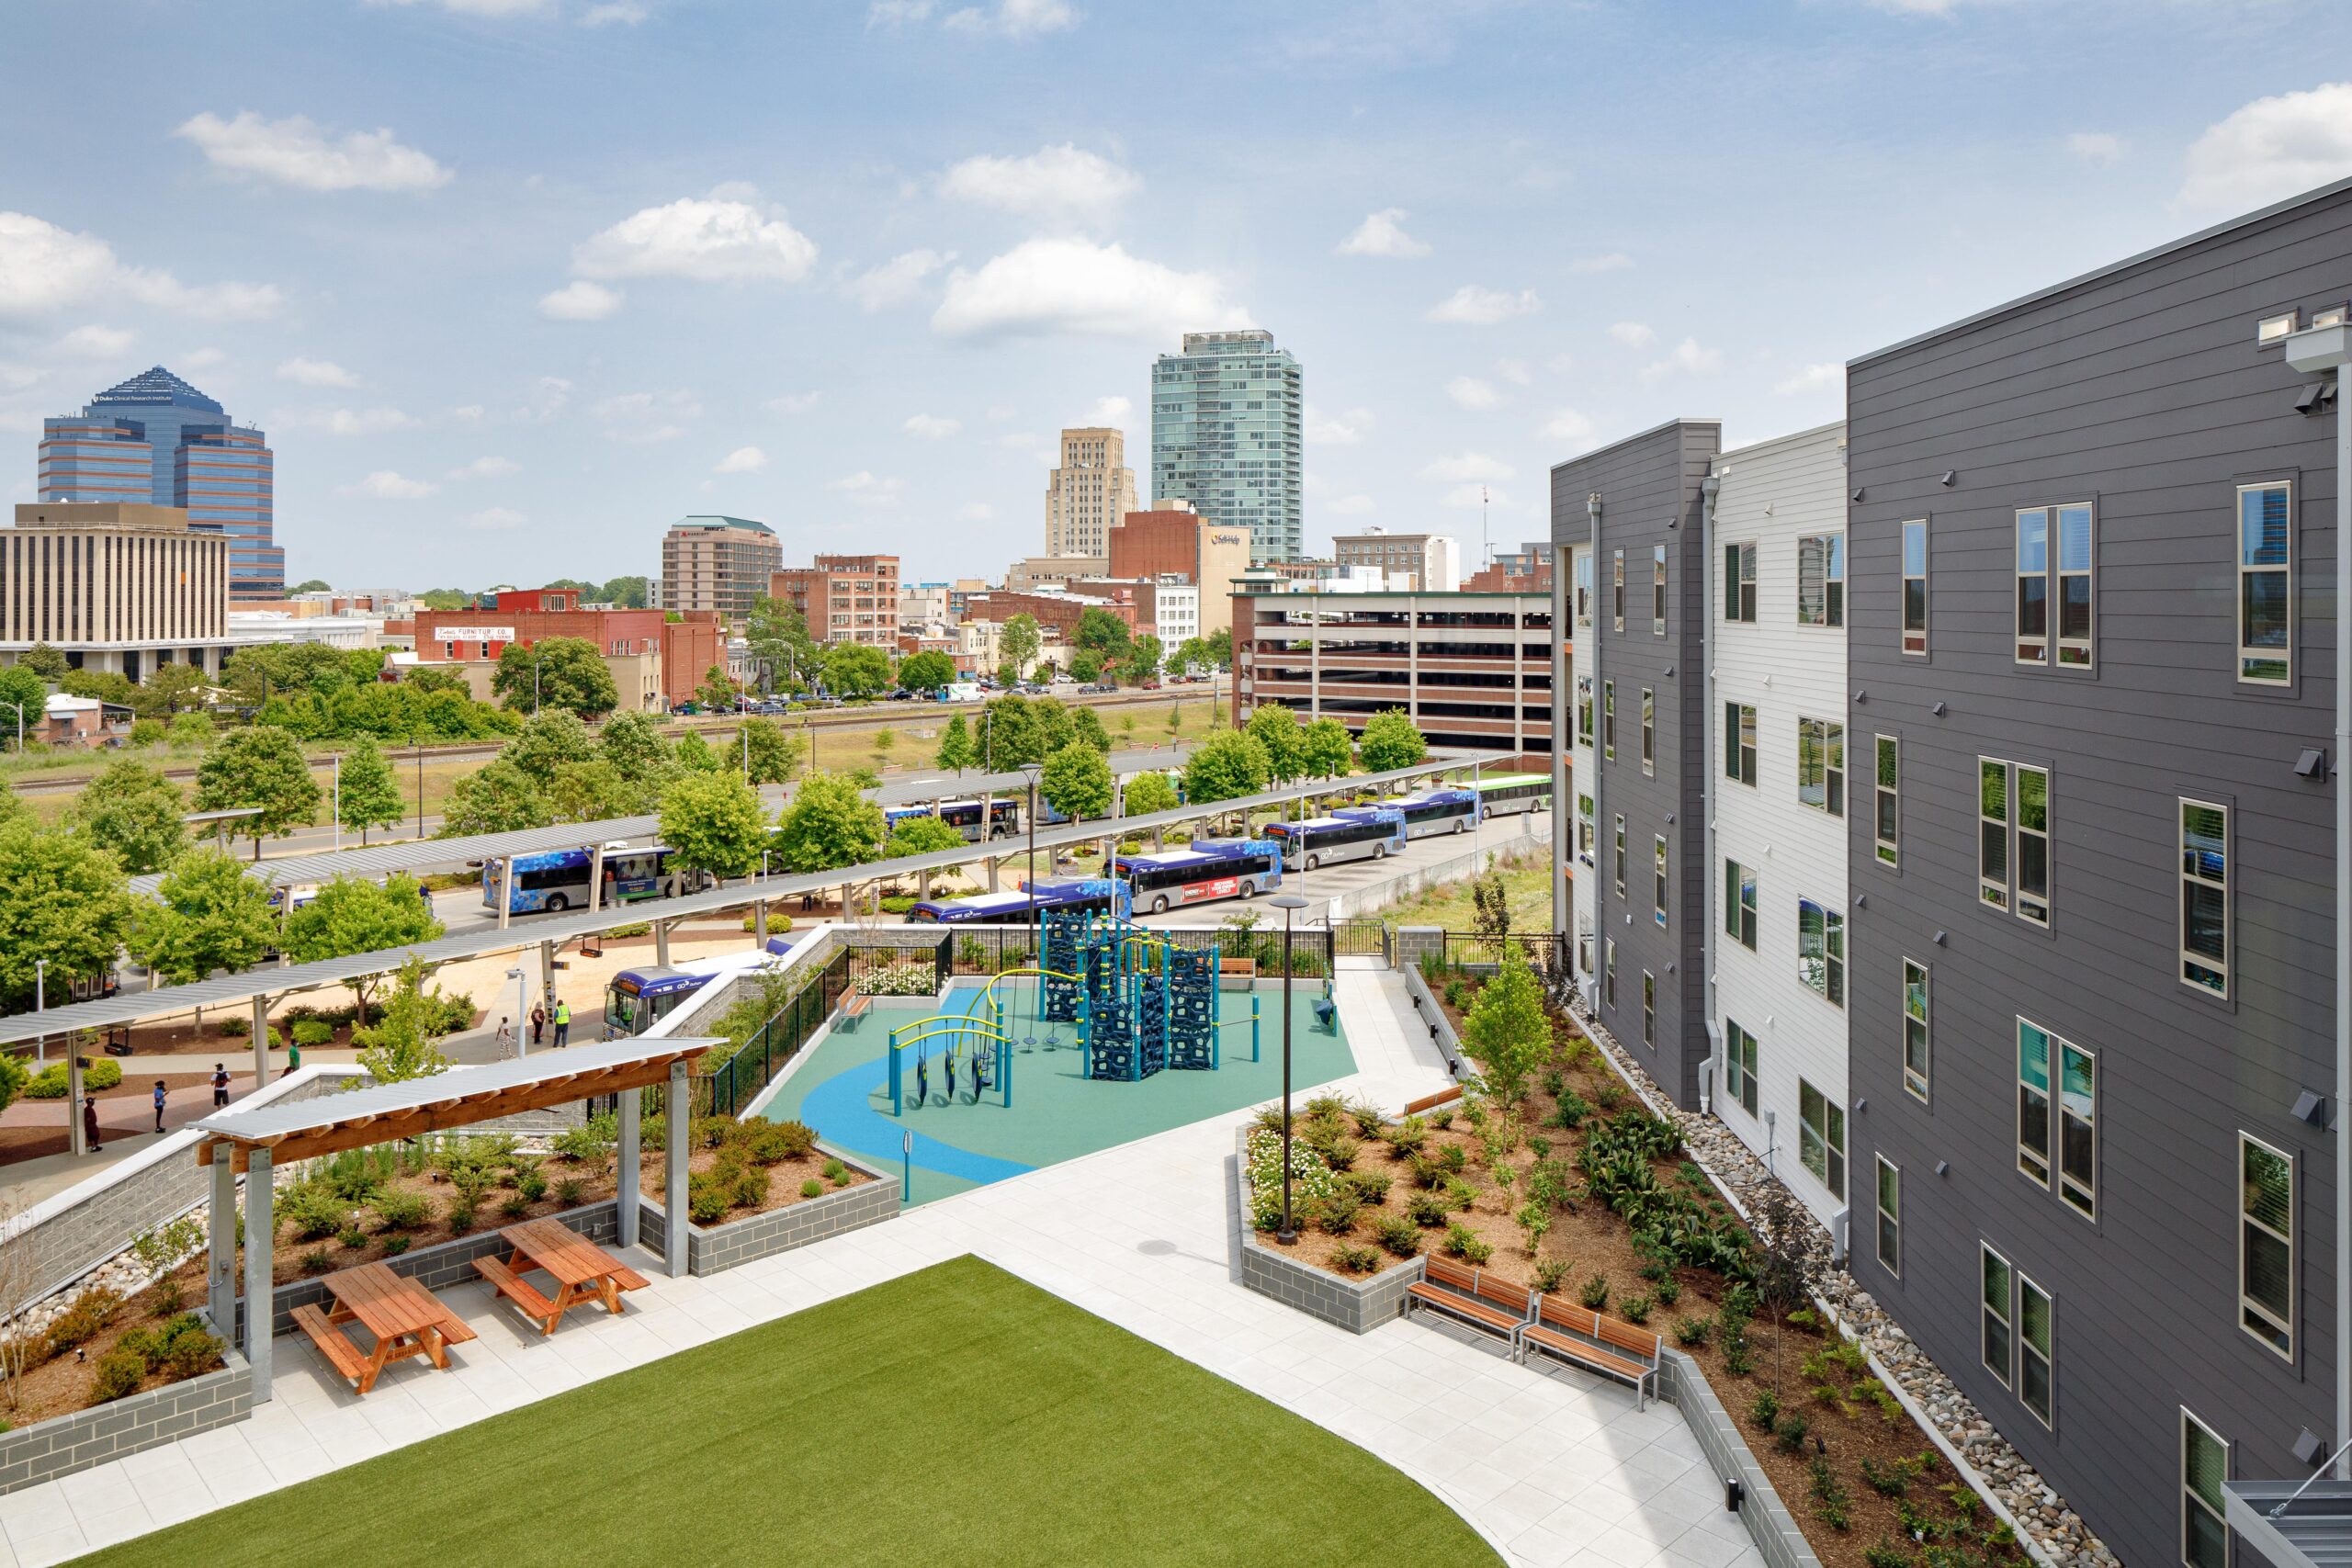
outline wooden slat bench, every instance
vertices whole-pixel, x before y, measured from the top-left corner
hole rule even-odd
[[[871,998],[863,992],[851,994],[842,1004],[842,1032],[845,1033],[855,1032],[859,1022],[871,1009]]]
[[[1542,1297],[1535,1315],[1517,1331],[1517,1356],[1523,1363],[1532,1365],[1532,1357],[1537,1351],[1597,1373],[1632,1383],[1637,1393],[1637,1410],[1645,1407],[1646,1398],[1655,1397],[1661,1343],[1660,1335],[1553,1297]]]
[[[326,1310],[318,1303],[309,1303],[294,1308],[291,1315],[296,1325],[303,1330],[338,1374],[356,1382],[369,1381],[370,1360],[339,1328],[330,1323]]]
[[[1529,1321],[1532,1293],[1527,1288],[1475,1268],[1465,1267],[1440,1258],[1426,1258],[1424,1279],[1409,1287],[1406,1304],[1408,1314],[1416,1310],[1442,1312],[1480,1330],[1498,1335],[1516,1348],[1519,1332]]]
[[[1252,987],[1258,976],[1258,965],[1254,959],[1220,958],[1218,965],[1218,982],[1220,989],[1227,988],[1228,982],[1238,981],[1240,989],[1246,990]]]
[[[495,1257],[483,1257],[473,1259],[473,1266],[493,1287],[495,1293],[508,1297],[526,1317],[540,1324],[543,1335],[552,1335],[563,1309]]]

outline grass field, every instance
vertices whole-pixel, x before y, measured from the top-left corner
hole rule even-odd
[[[1504,857],[1498,863],[1515,931],[1547,928],[1550,908],[1550,876],[1546,846],[1539,846]],[[1375,912],[1392,926],[1435,926],[1450,931],[1472,931],[1471,883],[1466,879],[1448,883],[1396,902]]]
[[[330,1563],[338,1568],[821,1562],[832,1568],[919,1568],[948,1564],[1302,1565],[1392,1562],[1475,1565],[1500,1561],[1469,1528],[1420,1485],[1344,1439],[978,1260],[965,1257],[90,1556],[86,1564]]]

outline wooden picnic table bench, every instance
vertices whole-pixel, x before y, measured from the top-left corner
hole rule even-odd
[[[447,1368],[447,1346],[477,1338],[475,1331],[421,1284],[376,1261],[328,1275],[323,1284],[335,1303],[332,1312],[314,1303],[295,1308],[291,1315],[339,1375],[354,1381],[360,1394],[370,1392],[388,1363],[418,1354],[429,1357],[436,1368]],[[372,1352],[361,1352],[340,1326],[356,1320],[376,1338]]]
[[[1654,1396],[1660,1358],[1661,1336],[1588,1309],[1547,1296],[1541,1298],[1537,1314],[1518,1330],[1516,1351],[1519,1359],[1529,1365],[1531,1355],[1540,1352],[1595,1372],[1632,1383],[1637,1393],[1637,1410],[1645,1407],[1646,1397]]]
[[[1408,1314],[1416,1310],[1441,1312],[1506,1340],[1516,1349],[1519,1330],[1530,1320],[1532,1291],[1484,1270],[1432,1257],[1425,1260],[1424,1279],[1409,1287],[1406,1304]]]
[[[486,1256],[474,1260],[474,1266],[497,1292],[512,1300],[525,1315],[542,1324],[542,1335],[552,1335],[564,1314],[575,1305],[598,1301],[614,1315],[622,1312],[619,1292],[645,1288],[647,1279],[556,1219],[543,1218],[503,1228],[499,1234],[512,1250],[506,1260]],[[559,1288],[552,1299],[522,1276],[532,1270],[544,1270]]]
[[[1258,976],[1258,964],[1253,958],[1219,958],[1217,982],[1222,989],[1228,981],[1240,980],[1245,989],[1253,986]]]

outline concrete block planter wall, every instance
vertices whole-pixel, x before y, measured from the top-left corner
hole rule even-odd
[[[689,1223],[687,1229],[687,1272],[698,1276],[709,1275],[896,1217],[900,1209],[900,1179],[896,1174],[887,1175],[820,1145],[818,1150],[873,1179],[782,1208],[707,1227]],[[662,1257],[666,1236],[666,1221],[659,1202],[643,1198],[639,1245]]]
[[[1241,1243],[1241,1282],[1248,1288],[1360,1335],[1402,1315],[1408,1290],[1423,1277],[1422,1259],[1385,1259],[1382,1269],[1363,1279],[1349,1279],[1303,1262],[1285,1254],[1279,1246],[1261,1237],[1251,1223],[1246,1181],[1238,1175],[1247,1169],[1247,1128],[1237,1134],[1237,1201]]]
[[[0,1495],[70,1474],[206,1430],[244,1419],[252,1409],[251,1374],[247,1363],[232,1345],[224,1349],[223,1369],[82,1411],[58,1416],[0,1435]]]

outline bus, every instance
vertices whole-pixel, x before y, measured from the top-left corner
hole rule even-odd
[[[1344,818],[1363,818],[1378,811],[1393,809],[1402,813],[1407,839],[1416,840],[1443,833],[1461,833],[1483,817],[1477,794],[1466,788],[1436,788],[1388,798],[1373,807],[1341,808],[1334,815]]]
[[[510,906],[511,913],[555,912],[589,908],[594,853],[587,850],[567,850],[516,856]],[[697,891],[709,880],[702,873],[682,873],[669,863],[674,852],[659,845],[642,848],[607,850],[602,862],[605,884],[600,902],[606,906]],[[503,859],[490,857],[482,864],[483,905],[496,911]]]
[[[909,923],[944,923],[1025,924],[1032,913],[1085,911],[1107,913],[1124,920],[1131,910],[1128,885],[1114,878],[1038,878],[1032,888],[979,895],[965,898],[927,900],[917,904],[905,916]]]
[[[1315,870],[1323,865],[1365,858],[1382,859],[1405,848],[1408,837],[1400,809],[1374,807],[1366,816],[1320,818],[1298,823],[1272,823],[1262,830],[1283,847],[1284,870]]]
[[[1114,857],[1114,873],[1128,881],[1132,904],[1157,914],[1172,907],[1237,897],[1246,899],[1280,886],[1283,847],[1272,840],[1201,840],[1182,851]]]
[[[989,825],[985,837],[991,839],[1017,838],[1022,830],[1020,804],[1016,801],[967,799],[944,800],[932,805],[886,807],[886,829],[894,829],[906,820],[934,815],[959,831],[967,842],[978,842],[983,836],[980,830],[984,806]]]
[[[1487,774],[1476,778],[1470,785],[1481,803],[1486,819],[1500,815],[1520,814],[1550,809],[1551,784],[1549,774],[1521,773]]]
[[[613,1039],[638,1037],[713,979],[711,973],[696,973],[669,965],[649,965],[619,972],[608,985],[605,1012],[605,1038]]]

